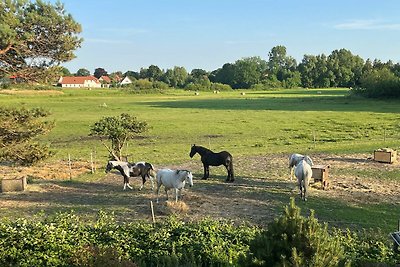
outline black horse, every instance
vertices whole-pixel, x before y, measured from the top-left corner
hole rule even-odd
[[[204,147],[200,146],[192,145],[191,150],[189,156],[192,158],[197,152],[201,156],[201,160],[203,164],[204,170],[204,175],[202,179],[207,179],[209,176],[209,166],[218,166],[223,165],[226,167],[228,174],[226,181],[228,182],[232,182],[234,181],[233,158],[231,154],[227,151],[223,151],[218,153],[214,153],[214,152]]]

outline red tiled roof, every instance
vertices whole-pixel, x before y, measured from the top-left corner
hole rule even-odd
[[[111,83],[111,79],[107,76],[101,76],[99,80],[102,80],[107,83]]]
[[[84,84],[85,81],[90,80],[95,81],[93,82],[99,83],[99,81],[96,77],[92,76],[80,76],[74,77],[76,76],[65,76],[67,77],[62,77],[60,84]]]

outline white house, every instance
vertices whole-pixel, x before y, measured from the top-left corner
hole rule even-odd
[[[101,82],[95,77],[93,76],[80,76],[74,77],[76,76],[67,76],[65,77],[60,77],[58,84],[59,85],[64,88],[101,88],[102,86]]]
[[[127,76],[125,76],[119,84],[120,86],[130,84],[132,83],[132,80]]]

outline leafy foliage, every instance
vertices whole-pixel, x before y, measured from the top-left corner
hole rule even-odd
[[[300,215],[300,209],[294,204],[294,198],[291,198],[290,206],[286,206],[284,215],[280,217],[268,225],[268,228],[255,238],[250,245],[250,252],[247,258],[244,262],[244,265],[251,266],[337,266],[340,261],[343,257],[343,249],[338,239],[330,235],[327,229],[327,225],[321,225],[315,217],[313,211],[307,219]]]
[[[28,109],[0,108],[0,159],[25,165],[29,165],[37,162],[47,157],[51,154],[48,147],[33,141],[35,137],[48,133],[54,127],[54,122],[42,121],[41,118],[48,116],[49,112],[39,108]]]
[[[361,84],[359,88],[354,89],[354,92],[368,97],[383,98],[392,98],[390,97],[399,98],[400,96],[400,77],[397,76],[391,71],[387,68],[383,68],[381,69],[373,70],[361,79]]]
[[[119,117],[105,117],[100,120],[92,125],[90,131],[90,136],[99,136],[101,141],[113,157],[117,160],[122,160],[122,152],[123,148],[127,141],[134,136],[147,130],[148,126],[146,122],[138,121],[136,117],[126,113],[122,113]],[[111,146],[107,145],[104,139],[111,141]]]
[[[208,220],[203,220],[197,223],[185,222],[172,217],[154,225],[150,223],[142,222],[123,224],[117,224],[112,216],[100,211],[98,220],[93,224],[84,223],[73,213],[60,214],[52,218],[40,219],[29,221],[22,219],[13,222],[4,220],[0,222],[0,266],[135,266],[134,262],[139,266],[235,266],[239,256],[247,252],[249,242],[258,231],[257,228],[244,225],[234,225],[229,222],[223,222]]]
[[[334,235],[338,237],[345,250],[345,257],[355,266],[364,266],[375,263],[386,263],[391,265],[400,264],[400,251],[395,252],[392,248],[390,241],[387,237],[387,235],[375,230],[375,231],[370,230],[370,231],[365,230],[358,232],[353,232],[348,229],[343,231],[336,229]]]
[[[63,5],[59,2],[53,4],[42,1],[33,2],[25,0],[0,1],[0,76],[6,75],[15,75],[27,81],[34,81],[43,80],[49,75],[48,71],[62,62],[66,62],[74,58],[73,51],[79,47],[83,39],[76,37],[81,31],[81,26],[73,20],[72,16],[66,13]]]

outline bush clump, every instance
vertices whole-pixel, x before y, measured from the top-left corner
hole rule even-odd
[[[293,197],[289,205],[285,209],[285,213],[273,222],[269,224],[266,230],[261,232],[251,243],[249,253],[246,258],[242,260],[242,266],[319,266],[323,267],[328,266],[337,266],[344,257],[344,251],[338,238],[331,236],[328,231],[327,225],[321,225],[315,217],[312,210],[310,217],[306,218],[300,215],[300,209],[295,205]]]

